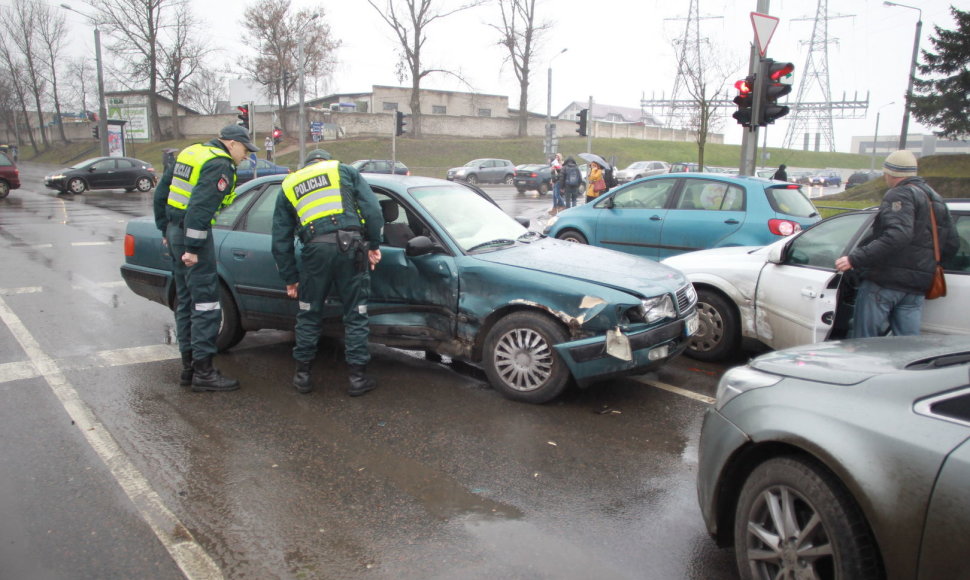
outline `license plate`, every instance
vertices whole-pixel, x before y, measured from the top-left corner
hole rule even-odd
[[[525,185],[526,183],[525,181],[521,180],[515,180],[515,184],[518,185]]]
[[[697,332],[699,325],[699,318],[696,312],[685,320],[685,336],[691,336]]]

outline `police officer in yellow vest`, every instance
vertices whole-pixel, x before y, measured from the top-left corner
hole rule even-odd
[[[299,300],[294,355],[297,364],[293,384],[300,393],[309,393],[313,388],[310,376],[311,365],[317,351],[324,301],[333,286],[342,305],[345,334],[345,357],[350,373],[349,396],[359,396],[375,388],[376,382],[365,375],[365,369],[369,360],[367,303],[370,293],[369,270],[375,268],[382,256],[379,248],[383,219],[379,204],[369,185],[355,168],[332,160],[328,152],[317,149],[308,154],[303,168],[284,179],[274,214],[272,251],[281,277],[285,284],[288,296]],[[298,270],[295,258],[294,235],[302,242],[301,265]]]
[[[192,145],[181,151],[173,165],[166,170],[156,187],[153,201],[156,226],[162,231],[173,260],[173,273],[178,301],[175,313],[177,337],[183,365],[180,382],[183,386],[192,385],[192,391],[231,391],[239,388],[239,382],[223,375],[212,364],[212,357],[217,353],[216,340],[221,320],[219,280],[216,269],[216,255],[210,229],[218,211],[232,201],[236,179],[235,168],[249,153],[258,151],[245,129],[237,125],[223,127],[218,138],[203,144]]]

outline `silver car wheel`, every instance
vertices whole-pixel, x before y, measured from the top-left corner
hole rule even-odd
[[[530,328],[517,328],[506,333],[499,338],[493,354],[495,368],[504,383],[516,391],[529,392],[541,387],[551,376],[553,365],[553,351],[542,335]]]
[[[705,352],[710,351],[717,347],[723,340],[725,329],[725,323],[718,310],[708,303],[697,302],[697,309],[699,320],[698,331],[690,338],[690,348],[696,351]]]
[[[816,563],[829,564],[834,552],[828,536],[814,507],[794,490],[786,486],[781,485],[764,490],[756,499],[747,526],[748,531],[746,540],[752,576],[756,578],[821,578],[816,568]]]
[[[145,192],[149,191],[152,187],[153,183],[151,179],[147,177],[140,177],[136,182],[136,189],[141,192]]]

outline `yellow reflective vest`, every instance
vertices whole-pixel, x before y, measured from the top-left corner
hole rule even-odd
[[[316,162],[286,177],[282,184],[283,191],[289,201],[295,208],[301,226],[305,226],[320,218],[344,213],[340,186],[339,161],[335,160]]]
[[[195,144],[186,148],[178,155],[175,165],[167,201],[168,205],[184,210],[188,207],[189,200],[195,187],[198,183],[202,168],[209,161],[217,157],[224,157],[234,162],[228,153],[218,148],[201,144]],[[224,197],[221,206],[228,206],[234,198],[236,176],[233,172],[233,183]]]

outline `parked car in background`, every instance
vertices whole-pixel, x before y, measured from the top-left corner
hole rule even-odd
[[[670,165],[668,172],[671,173],[696,172],[702,171],[697,163],[687,162],[677,162]]]
[[[473,160],[460,167],[448,169],[447,179],[451,181],[466,181],[473,184],[480,183],[502,183],[512,186],[514,178],[515,167],[510,160],[485,158]]]
[[[12,189],[16,189],[20,188],[21,184],[18,168],[12,158],[5,153],[0,152],[0,199],[6,198]]]
[[[854,274],[847,276],[835,271],[835,259],[847,254],[869,235],[877,209],[843,213],[831,217],[796,235],[764,247],[739,247],[700,251],[667,258],[663,262],[685,273],[697,289],[701,328],[691,340],[687,354],[700,360],[723,360],[732,358],[745,341],[777,349],[847,337],[853,312],[855,289]],[[947,283],[947,297],[925,302],[922,320],[922,333],[970,334],[970,311],[964,306],[970,302],[970,201],[947,201],[960,241],[957,255],[943,262]]]
[[[376,173],[391,174],[392,160],[379,160],[369,159],[367,160],[358,160],[349,164],[357,169],[362,173]],[[393,173],[400,175],[411,175],[408,168],[402,161],[393,161],[394,170]]]
[[[668,163],[661,161],[637,161],[622,169],[615,171],[615,177],[620,184],[644,177],[667,173],[670,167]]]
[[[970,501],[966,492],[970,471],[970,337],[909,336],[852,340],[787,349],[757,357],[748,364],[728,370],[720,379],[715,404],[706,410],[698,446],[697,493],[706,528],[720,546],[733,547],[740,579],[796,578],[829,579],[970,579],[966,532],[970,527]]]
[[[123,157],[96,157],[79,163],[46,176],[44,182],[46,187],[64,193],[82,194],[87,190],[122,189],[128,192],[136,191],[147,192],[155,186],[157,179],[154,167],[149,163],[135,158]]]
[[[827,187],[832,186],[840,186],[842,183],[841,175],[835,171],[822,171],[824,172],[817,173],[811,176],[810,181],[810,185]]]
[[[808,171],[788,171],[789,182],[796,183],[802,185],[811,185],[811,179],[812,173]]]
[[[545,233],[561,239],[604,247],[656,259],[700,249],[728,246],[761,245],[791,234],[820,220],[819,214],[798,185],[758,178],[701,173],[682,173],[653,176],[620,186],[591,202],[564,211],[549,219]]]
[[[529,190],[535,190],[542,196],[552,189],[552,167],[548,164],[524,164],[516,167],[513,184],[519,193],[524,193]]]
[[[649,260],[591,247],[582,247],[539,235],[505,213],[478,187],[426,177],[372,174],[367,179],[381,204],[384,220],[381,264],[370,273],[369,324],[372,342],[441,354],[482,365],[490,383],[505,396],[522,402],[543,403],[556,397],[572,383],[583,387],[610,376],[641,374],[666,363],[682,351],[696,325],[693,286],[678,271]],[[222,351],[239,343],[246,331],[263,328],[292,329],[299,306],[297,300],[288,298],[271,253],[272,219],[283,176],[269,176],[241,186],[234,202],[220,213],[211,231],[219,265],[221,323],[216,346]],[[151,216],[128,222],[122,277],[135,293],[171,308],[175,301],[170,256]],[[328,300],[323,316],[323,333],[341,337],[343,328],[339,302]]]
[[[878,178],[882,176],[882,172],[870,171],[859,171],[852,174],[846,181],[845,188],[848,189],[857,185],[859,185]]]
[[[273,175],[287,174],[291,172],[289,166],[279,165],[265,159],[258,159],[254,162],[250,157],[240,162],[236,169],[236,182],[237,186],[258,177]]]

